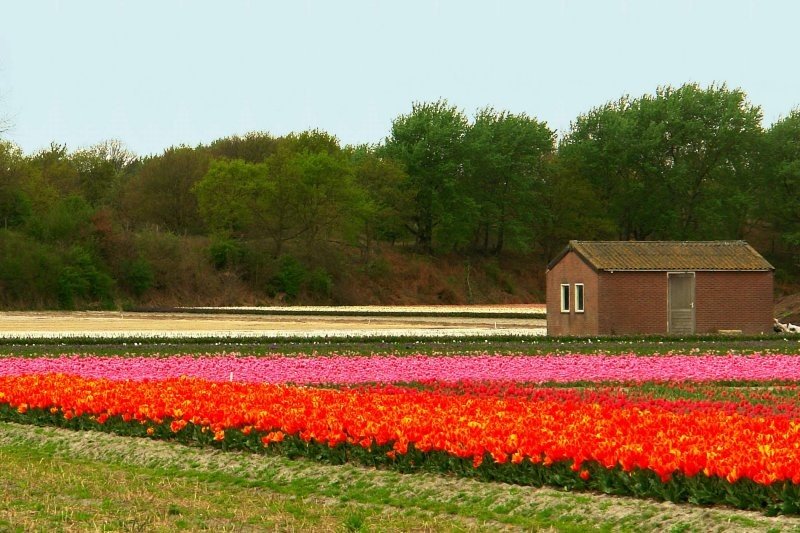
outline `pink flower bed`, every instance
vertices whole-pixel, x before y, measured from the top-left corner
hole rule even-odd
[[[274,383],[346,383],[481,380],[497,380],[523,382],[624,381],[653,381],[683,380],[698,381],[725,380],[800,380],[800,356],[778,355],[759,355],[693,356],[677,355],[648,357],[629,355],[476,356],[339,356],[319,357],[305,356],[287,357],[279,356],[255,357],[221,354],[214,356],[125,357],[63,356],[52,358],[30,358],[12,357],[0,359],[0,376],[15,376],[28,374],[63,373],[89,378],[151,380],[189,376],[214,381],[228,381]]]

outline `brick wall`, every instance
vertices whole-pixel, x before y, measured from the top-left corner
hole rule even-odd
[[[599,333],[604,334],[662,334],[667,332],[667,274],[663,272],[635,272],[621,271],[613,272],[601,271],[599,277],[599,289],[601,306],[599,312]]]
[[[754,334],[771,331],[773,323],[773,272],[697,272],[695,280],[695,313],[697,333],[715,333],[722,329],[740,330],[744,333]]]
[[[571,250],[547,274],[547,326],[549,335],[642,334],[663,334],[668,332],[668,278],[666,272],[595,271]],[[695,273],[695,325],[697,333],[716,333],[720,330],[738,330],[751,334],[771,331],[773,322],[773,272],[704,272]],[[584,283],[584,313],[576,313],[574,307],[574,283]],[[562,313],[560,307],[561,283],[570,284],[570,313]]]
[[[547,274],[547,290],[546,294],[548,335],[595,335],[599,333],[598,326],[598,274],[576,254],[570,250]],[[575,283],[584,283],[584,313],[575,312]],[[561,284],[570,284],[570,313],[561,313]]]

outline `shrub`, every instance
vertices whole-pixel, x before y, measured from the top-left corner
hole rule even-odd
[[[215,238],[209,246],[209,252],[213,266],[218,270],[229,268],[239,263],[244,255],[244,251],[240,243],[234,240],[225,238]]]
[[[23,303],[28,307],[34,302],[46,305],[56,305],[53,295],[57,293],[57,279],[53,276],[53,272],[59,272],[62,267],[62,261],[57,252],[53,247],[41,243],[19,232],[0,229],[0,294],[5,305]]]
[[[330,298],[333,292],[333,287],[334,285],[332,276],[323,268],[315,268],[308,276],[307,284],[309,292],[314,296],[326,298]]]
[[[307,272],[305,268],[298,260],[291,256],[282,256],[279,261],[278,272],[269,281],[267,287],[267,292],[273,297],[280,293],[285,294],[287,299],[291,300],[297,297],[307,276]]]
[[[111,307],[113,302],[113,291],[114,281],[109,275],[99,268],[91,254],[84,248],[75,245],[66,255],[67,263],[59,273],[57,284],[57,293],[59,304],[63,309],[74,309],[76,299],[92,300],[101,303],[103,307]]]
[[[155,275],[152,266],[146,259],[139,257],[127,264],[124,270],[124,281],[127,286],[136,297],[141,297],[146,291],[152,287],[155,279]]]

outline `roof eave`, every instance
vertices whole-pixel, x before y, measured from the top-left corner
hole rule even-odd
[[[589,267],[597,273],[599,270],[596,265],[585,256],[575,245],[576,241],[571,240],[565,248],[552,260],[547,264],[546,273],[548,272],[556,265],[571,251],[572,251]]]

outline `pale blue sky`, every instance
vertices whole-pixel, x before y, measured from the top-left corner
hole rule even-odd
[[[636,97],[666,84],[723,82],[744,89],[752,103],[762,106],[766,126],[800,104],[800,1],[590,1],[491,2],[449,1],[283,1],[76,1],[11,0],[0,3],[0,115],[10,117],[14,127],[4,135],[30,153],[57,141],[75,149],[116,137],[138,154],[158,153],[170,145],[203,143],[224,136],[262,129],[276,135],[313,128],[325,129],[347,144],[382,141],[395,117],[410,110],[412,102],[445,98],[469,114],[487,105],[536,117],[563,133],[578,114],[628,93]]]

